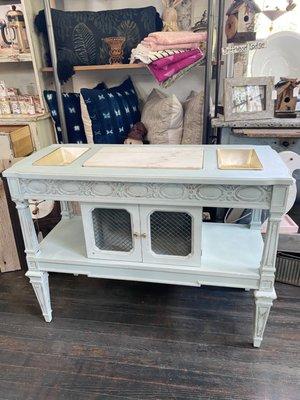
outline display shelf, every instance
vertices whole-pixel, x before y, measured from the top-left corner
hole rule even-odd
[[[139,269],[152,275],[151,281],[158,281],[153,272],[161,272],[170,270],[186,276],[182,276],[183,281],[190,278],[190,284],[195,281],[195,273],[202,284],[211,284],[209,276],[220,277],[226,286],[226,277],[230,286],[245,287],[241,280],[245,279],[251,288],[257,288],[259,277],[259,269],[263,248],[263,241],[259,230],[251,230],[246,226],[238,225],[203,223],[203,247],[202,260],[198,267],[176,266],[153,264],[138,262],[134,263],[134,268],[132,262],[122,262],[87,258],[82,220],[81,217],[75,217],[69,220],[62,220],[41,243],[37,260],[42,270],[45,265],[46,270],[60,271],[60,267],[67,264],[70,268],[79,273],[80,269],[87,266],[92,267],[90,275],[95,275],[104,277],[117,278],[119,274],[115,274],[114,269],[124,269],[127,274],[127,279],[139,280],[140,274],[136,271]],[[238,279],[240,283],[236,284]]]
[[[42,113],[44,114],[26,115],[16,115],[12,114],[8,115],[0,115],[0,125],[11,125],[26,124],[32,122],[36,122],[50,117],[50,113]]]
[[[31,53],[20,53],[4,52],[2,49],[0,52],[0,64],[3,63],[11,63],[28,62],[32,62],[32,58]]]
[[[92,65],[74,66],[74,70],[75,72],[88,71],[100,71],[119,70],[124,70],[128,69],[132,70],[141,69],[146,69],[147,65],[143,63],[136,63],[134,64],[116,64],[96,65]],[[44,67],[40,70],[44,73],[53,73],[53,67]],[[205,59],[204,59],[202,64],[197,67],[200,67],[205,66]]]
[[[109,65],[111,64],[105,65],[96,65],[78,66],[74,66],[74,70],[77,72],[82,71],[89,71],[106,70],[110,70],[137,69],[144,69],[148,67],[144,64],[142,63],[138,63],[136,64],[115,64]],[[44,67],[40,70],[45,73],[52,73],[53,71],[53,67]]]
[[[275,118],[254,120],[232,121],[225,121],[223,116],[219,116],[218,118],[213,118],[211,121],[212,127],[217,128],[300,128],[300,117],[296,118]]]

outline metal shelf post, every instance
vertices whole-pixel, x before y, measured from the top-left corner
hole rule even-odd
[[[64,109],[63,103],[62,90],[62,86],[59,79],[57,69],[57,54],[56,49],[55,38],[53,28],[51,11],[50,2],[49,0],[44,0],[45,17],[46,21],[47,31],[50,51],[53,68],[54,80],[57,97],[59,115],[61,128],[62,130],[63,143],[68,143],[68,139],[67,128]]]

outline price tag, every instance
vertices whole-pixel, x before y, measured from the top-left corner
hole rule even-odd
[[[277,92],[278,91],[274,90],[272,92],[272,100],[277,100]]]
[[[299,86],[296,86],[293,91],[293,97],[298,97],[299,93]]]

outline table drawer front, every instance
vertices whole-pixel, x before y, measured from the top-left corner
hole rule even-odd
[[[121,203],[125,201],[132,204],[170,204],[171,200],[173,205],[224,207],[254,208],[269,209],[270,207],[272,195],[272,186],[197,185],[193,184],[132,183],[124,182],[99,182],[52,180],[25,179],[18,182],[21,184],[15,183],[10,185],[15,197],[31,198],[93,202],[102,202]]]

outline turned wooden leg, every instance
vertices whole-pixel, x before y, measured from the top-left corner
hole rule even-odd
[[[28,271],[26,275],[30,280],[41,308],[44,317],[46,322],[50,322],[52,318],[52,313],[51,309],[48,279],[48,273],[39,270],[39,266],[36,260],[40,249],[29,206],[28,200],[15,200],[16,206],[18,212],[23,236],[28,267]]]
[[[271,212],[268,222],[268,226],[266,235],[260,269],[260,281],[259,290],[254,292],[255,300],[255,314],[254,335],[253,339],[254,343],[254,347],[260,347],[271,307],[274,301],[277,297],[274,287],[275,275],[276,267],[275,269],[280,224],[282,215],[282,213]]]
[[[262,210],[252,210],[252,220],[251,218],[250,228],[253,229],[260,230],[261,228],[262,223],[261,222],[262,214]]]
[[[73,210],[72,203],[67,201],[61,201],[60,203],[61,209],[61,213],[62,219],[71,219],[73,216]]]
[[[253,343],[254,347],[260,347],[268,318],[273,301],[277,298],[276,293],[274,288],[272,291],[263,291],[259,290],[254,292],[255,302],[255,322],[253,339]]]
[[[46,322],[51,322],[52,318],[52,313],[50,299],[50,295],[48,277],[48,273],[39,271],[28,271],[25,275],[29,278],[40,306],[44,317]]]

